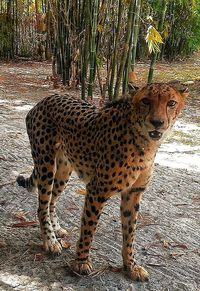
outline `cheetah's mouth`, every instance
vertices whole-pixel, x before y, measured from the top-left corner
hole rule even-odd
[[[153,140],[158,140],[162,137],[162,133],[158,131],[154,130],[155,131],[150,131],[149,134],[150,138],[155,139]]]

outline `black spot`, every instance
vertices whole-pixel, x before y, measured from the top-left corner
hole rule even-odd
[[[48,181],[48,185],[51,185],[53,183],[53,179],[52,179]]]
[[[40,200],[40,204],[44,205],[49,203],[47,202],[49,201],[44,200]]]
[[[42,170],[43,173],[47,172],[47,168],[45,167],[43,167]]]
[[[131,216],[131,211],[127,210],[123,212],[124,217],[128,217]]]
[[[87,210],[86,211],[86,215],[89,217],[91,217],[91,213]]]
[[[54,160],[51,160],[50,163],[52,165],[54,165]]]
[[[42,181],[45,181],[47,178],[46,174],[45,176],[44,174],[41,178]]]
[[[91,210],[94,214],[96,212],[96,208],[93,204],[91,207]]]
[[[115,163],[113,161],[111,164],[112,169],[113,168],[115,167]]]
[[[42,188],[41,191],[42,194],[45,194],[46,193],[46,189],[44,188]]]
[[[44,159],[45,162],[49,162],[50,160],[51,159],[47,156],[45,156]]]
[[[89,202],[92,203],[93,203],[93,198],[91,197],[89,197]]]
[[[103,197],[98,197],[97,200],[98,202],[103,203],[107,201],[107,198]]]
[[[83,244],[79,243],[79,248],[83,249],[81,248],[83,248]]]
[[[131,191],[132,193],[137,192],[141,192],[145,191],[145,188],[143,187],[135,187],[137,188],[132,188]]]
[[[138,203],[134,205],[135,211],[139,211],[139,204]]]
[[[95,223],[91,220],[88,222],[89,226],[91,226]]]
[[[41,144],[45,143],[44,142],[44,138],[41,138],[40,141]]]
[[[120,167],[124,166],[123,165],[123,161],[120,161],[119,166]]]
[[[117,187],[113,187],[112,186],[111,191],[116,191],[117,189]]]

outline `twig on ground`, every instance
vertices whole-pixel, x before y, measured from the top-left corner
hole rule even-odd
[[[27,227],[34,226],[32,227],[37,226],[39,225],[39,222],[37,221],[23,221],[23,222],[11,224],[10,226],[13,227]]]
[[[71,266],[70,263],[67,262],[67,266],[70,272],[73,274],[77,275],[79,277],[91,277],[93,278],[101,275],[107,271],[108,271],[116,273],[121,271],[122,269],[122,267],[117,267],[109,265],[104,266],[93,271],[90,274],[86,275],[82,275],[74,271]]]
[[[151,263],[147,263],[145,264],[149,266],[162,267],[166,267],[166,264],[161,264]]]
[[[14,180],[13,181],[5,183],[0,185],[0,189],[4,187],[5,186],[12,184],[13,184],[17,181]]]

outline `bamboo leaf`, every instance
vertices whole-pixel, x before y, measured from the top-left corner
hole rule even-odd
[[[154,52],[158,52],[160,51],[159,46],[159,44],[163,43],[162,38],[162,37],[158,31],[157,31],[151,24],[148,28],[147,32],[146,41],[148,45],[149,51],[150,53]]]

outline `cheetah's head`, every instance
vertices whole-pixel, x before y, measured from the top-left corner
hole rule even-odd
[[[160,140],[170,128],[171,128],[184,106],[185,98],[188,94],[187,89],[180,91],[174,88],[167,84],[159,83],[154,83],[146,86],[136,91],[133,96],[133,104],[136,111],[136,115],[140,124],[142,128],[142,132],[151,140]]]

